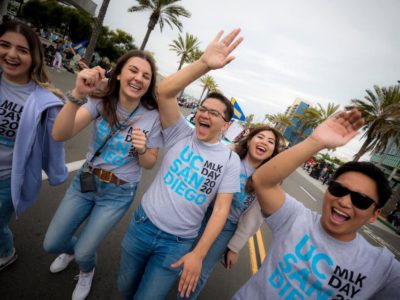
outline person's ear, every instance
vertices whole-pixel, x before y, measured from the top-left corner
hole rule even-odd
[[[221,130],[221,133],[223,133],[229,128],[230,124],[227,122],[225,122]]]
[[[373,223],[377,220],[381,213],[381,209],[375,209],[373,212],[373,214],[369,220],[368,221],[369,224]]]

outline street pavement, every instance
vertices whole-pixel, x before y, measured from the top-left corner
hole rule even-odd
[[[44,180],[38,202],[18,219],[11,222],[10,226],[14,234],[15,244],[19,258],[14,264],[0,273],[0,300],[17,299],[70,299],[76,282],[72,279],[80,272],[75,262],[60,274],[51,274],[48,267],[56,256],[44,252],[42,245],[45,233],[53,215],[67,188],[75,172],[71,172],[68,181],[60,186],[52,187]],[[132,215],[144,192],[152,181],[161,161],[161,156],[155,168],[144,172],[134,203],[125,216],[99,248],[95,275],[91,293],[87,299],[120,299],[116,286],[116,279],[119,267],[121,242]],[[247,245],[241,252],[238,264],[232,270],[228,271],[218,265],[198,299],[230,299],[233,295],[252,275],[252,252]],[[306,206],[317,211],[321,211],[323,194],[325,187],[318,181],[312,178],[301,167],[283,182],[283,188],[290,194],[299,199],[303,199]],[[384,245],[394,252],[399,260],[398,252],[400,248],[400,237],[379,222],[375,225],[368,225],[361,231],[371,242],[377,245]],[[74,163],[83,159],[86,152],[89,139],[90,127],[65,144],[67,162],[71,168],[76,169],[79,164]],[[50,69],[51,77],[55,85],[64,91],[73,88],[75,76],[65,71],[57,72]],[[271,235],[267,227],[263,224],[259,240],[255,238],[256,250],[256,269],[261,264],[262,249],[268,251]],[[176,289],[170,292],[168,299],[175,299]],[[157,282],[153,285],[157,289]]]

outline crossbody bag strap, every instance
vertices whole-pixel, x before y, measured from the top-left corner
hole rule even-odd
[[[112,137],[116,136],[116,134],[126,126],[129,121],[133,116],[138,109],[140,105],[140,102],[137,107],[136,107],[124,121],[122,125],[118,125],[115,131],[114,132],[110,131],[110,133],[103,143],[94,153],[94,154],[90,160],[88,161],[87,162],[88,165],[92,163],[95,159],[95,158],[99,156],[106,145],[111,139]]]

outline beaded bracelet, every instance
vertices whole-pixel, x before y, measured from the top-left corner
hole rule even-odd
[[[85,104],[88,100],[87,96],[82,99],[77,98],[72,95],[71,91],[67,91],[69,92],[66,92],[65,97],[67,100],[79,106],[81,106]]]

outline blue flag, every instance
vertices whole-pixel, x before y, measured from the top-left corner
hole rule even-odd
[[[87,40],[80,42],[76,43],[72,43],[71,47],[72,45],[72,48],[76,51],[80,51],[78,50],[84,47],[88,44],[88,40]]]
[[[232,104],[234,109],[234,113],[233,118],[238,120],[241,121],[245,121],[246,118],[244,114],[237,101],[234,97],[231,98],[231,102]]]

